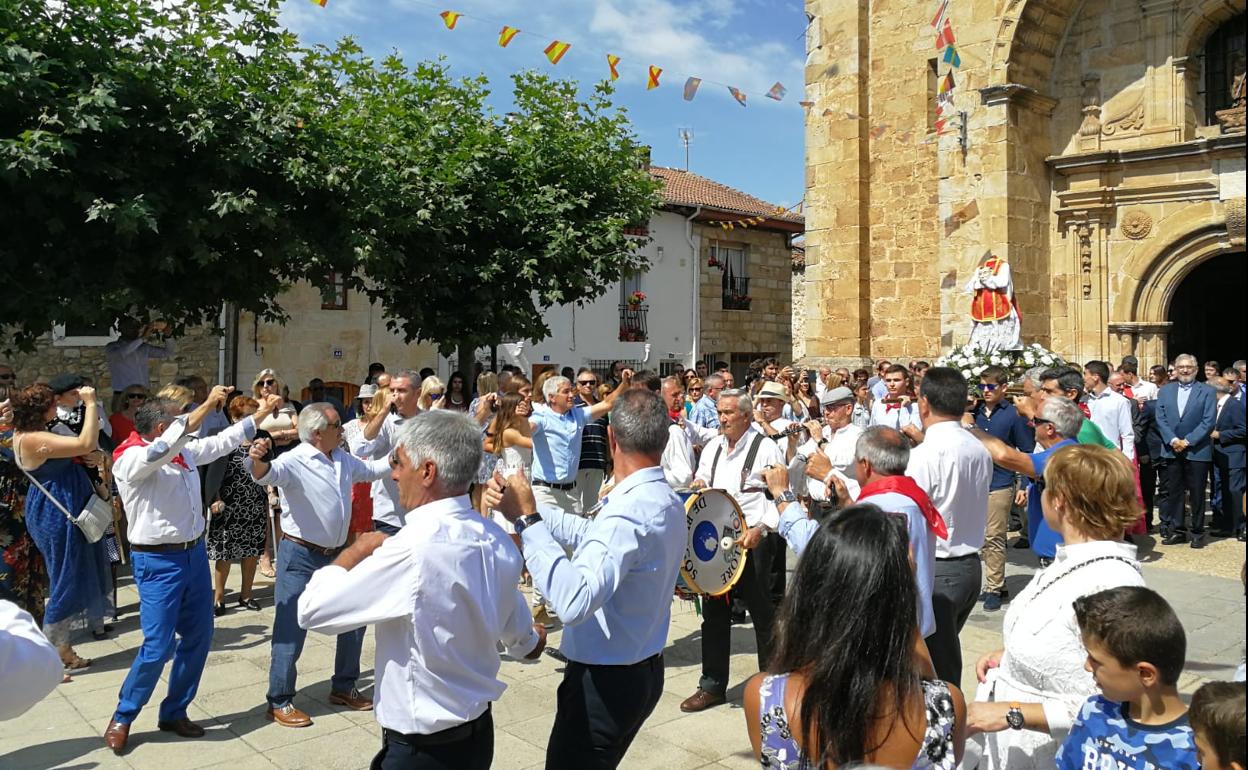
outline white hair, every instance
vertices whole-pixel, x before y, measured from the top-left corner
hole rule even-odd
[[[1056,432],[1064,438],[1077,438],[1085,419],[1082,412],[1074,402],[1066,398],[1052,396],[1045,399],[1040,411],[1040,418],[1052,423]]]
[[[426,461],[432,462],[437,469],[437,475],[447,492],[454,495],[464,494],[475,480],[482,461],[483,451],[480,426],[469,416],[452,410],[423,411],[405,422],[399,430],[398,440],[413,465]]]
[[[316,433],[324,430],[329,424],[328,411],[336,411],[334,406],[326,402],[317,402],[307,404],[299,415],[298,424],[298,434],[301,441],[307,443],[311,442],[314,438]],[[339,415],[340,421],[343,416]]]
[[[719,404],[725,398],[731,398],[736,399],[736,408],[739,413],[752,414],[753,410],[753,402],[746,389],[729,389],[721,392],[719,398]]]
[[[569,379],[563,376],[555,375],[546,380],[542,387],[542,392],[544,399],[548,400],[556,394],[562,386],[566,384],[570,385],[571,383]]]

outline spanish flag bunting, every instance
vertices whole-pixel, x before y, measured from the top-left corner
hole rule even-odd
[[[462,14],[449,10],[439,13],[449,31],[455,29],[455,27],[461,15]]]
[[[686,81],[683,90],[683,97],[685,101],[692,101],[694,98],[701,83],[701,79],[696,77],[689,77]]]
[[[769,90],[766,95],[769,98],[777,101],[781,101],[787,93],[787,89],[779,82],[776,82]]]
[[[662,72],[662,68],[652,65],[648,67],[647,90],[651,90],[660,86],[660,76]]]
[[[544,52],[549,61],[556,66],[570,48],[570,44],[565,42],[554,40],[545,48]]]
[[[321,7],[325,7],[327,4],[327,0],[311,0],[312,2]]]
[[[931,22],[931,26],[935,29],[940,29],[941,25],[945,18],[948,8],[949,0],[941,0],[938,6],[937,12]]]
[[[610,72],[610,76],[612,81],[618,80],[620,76],[617,67],[621,60],[618,56],[611,54],[607,54],[606,57]]]
[[[745,107],[747,102],[747,95],[740,90],[732,86],[728,86],[728,89],[733,97],[741,106]]]
[[[946,47],[943,58],[943,61],[955,68],[959,68],[961,64],[960,56],[957,51],[956,46],[951,44]]]
[[[946,17],[943,26],[937,36],[936,43],[936,49],[940,50],[947,46],[956,42],[950,21]]]
[[[505,48],[520,31],[519,29],[508,26],[503,26],[500,32],[498,42],[499,46]]]

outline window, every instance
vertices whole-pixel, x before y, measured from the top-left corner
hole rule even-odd
[[[327,282],[321,289],[323,310],[347,310],[347,288],[344,274],[337,272],[331,272],[327,278]]]
[[[1207,40],[1203,53],[1203,90],[1206,125],[1218,125],[1216,112],[1229,108],[1235,102],[1231,92],[1237,78],[1245,73],[1245,14],[1241,13],[1220,26]]]
[[[82,347],[103,346],[117,339],[117,335],[111,324],[105,323],[97,324],[74,324],[68,325],[58,324],[53,326],[53,347]]]
[[[620,295],[619,304],[624,305],[629,304],[629,299],[633,296],[635,292],[644,294],[642,287],[642,278],[644,273],[640,271],[633,271],[623,275],[620,282]]]
[[[716,263],[724,271],[725,275],[731,274],[731,277],[746,277],[748,273],[748,252],[745,244],[713,241],[710,246],[710,260]]]

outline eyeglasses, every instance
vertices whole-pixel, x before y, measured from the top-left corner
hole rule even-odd
[[[598,380],[592,379],[590,380],[578,380],[578,385],[589,386],[596,385]]]
[[[1033,424],[1037,426],[1042,425],[1052,425],[1056,424],[1052,421],[1047,419],[1037,417],[1033,419]]]
[[[327,428],[342,429],[342,423],[340,422],[327,422]]]
[[[265,379],[259,383],[261,386],[270,387],[276,386],[277,382],[275,379]]]
[[[140,393],[130,393],[125,395],[128,400],[144,400],[148,397],[144,394]]]
[[[990,392],[994,391],[998,389],[999,385],[994,383],[981,383],[977,386],[980,391]]]

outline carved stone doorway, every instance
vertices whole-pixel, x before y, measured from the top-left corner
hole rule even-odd
[[[1171,359],[1180,353],[1192,353],[1202,362],[1215,359],[1225,368],[1235,360],[1248,356],[1248,333],[1243,314],[1245,290],[1248,285],[1248,255],[1242,252],[1219,255],[1205,261],[1186,275],[1172,296],[1169,310],[1170,330],[1167,355]]]

